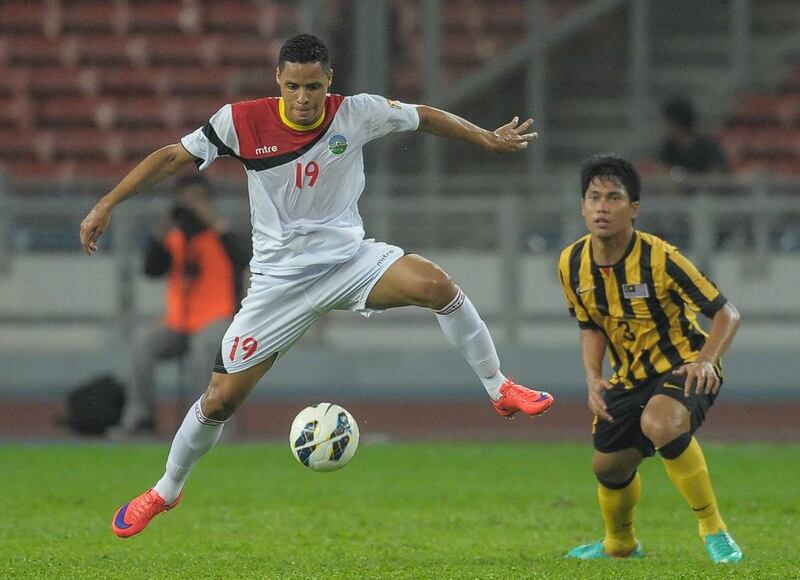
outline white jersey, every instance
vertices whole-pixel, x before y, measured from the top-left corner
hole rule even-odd
[[[309,128],[293,124],[283,115],[283,99],[272,97],[224,105],[207,124],[180,140],[185,149],[198,159],[199,170],[205,170],[219,155],[233,156],[241,161],[247,173],[251,215],[253,247],[252,271],[277,276],[300,274],[310,267],[337,264],[347,261],[355,255],[364,236],[363,224],[357,204],[365,184],[362,149],[367,142],[393,132],[416,130],[420,121],[416,107],[374,95],[362,94],[346,97],[330,94],[326,96],[324,112],[320,120]]]

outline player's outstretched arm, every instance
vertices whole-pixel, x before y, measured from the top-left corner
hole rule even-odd
[[[111,212],[116,205],[135,195],[140,191],[152,186],[172,175],[195,158],[179,143],[166,146],[152,153],[141,162],[124,177],[117,186],[99,200],[81,223],[79,235],[81,244],[86,254],[90,255],[97,250],[97,241],[110,224]]]
[[[417,110],[420,119],[419,130],[438,136],[463,140],[473,143],[493,152],[500,153],[511,153],[521,151],[528,147],[528,143],[538,137],[538,132],[528,132],[533,125],[533,118],[519,124],[519,118],[515,116],[510,122],[492,131],[481,128],[462,118],[446,111],[423,105],[418,105]]]

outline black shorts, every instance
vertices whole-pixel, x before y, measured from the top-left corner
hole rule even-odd
[[[688,409],[690,416],[690,432],[694,433],[703,422],[706,414],[715,401],[716,394],[697,394],[693,392],[688,399],[684,395],[685,377],[668,372],[636,384],[633,389],[626,389],[621,385],[603,393],[608,412],[614,419],[613,424],[596,417],[593,426],[593,443],[596,450],[603,453],[610,453],[633,447],[640,451],[645,458],[655,454],[655,445],[642,433],[640,420],[643,411],[650,398],[658,394],[667,396],[677,401]]]

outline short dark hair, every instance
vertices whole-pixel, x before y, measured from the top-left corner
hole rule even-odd
[[[308,34],[299,34],[285,41],[279,52],[278,65],[282,71],[286,62],[299,63],[308,63],[319,62],[324,72],[330,67],[330,58],[328,49],[324,42],[314,35]]]
[[[196,174],[187,174],[179,179],[174,186],[174,192],[180,192],[187,187],[198,186],[202,187],[206,196],[210,198],[211,196],[211,187],[209,182],[204,176]]]
[[[612,154],[595,155],[585,161],[581,169],[581,194],[584,198],[591,181],[596,177],[616,178],[624,186],[631,202],[638,202],[640,197],[641,180],[638,172],[631,162],[619,156]]]
[[[672,124],[686,130],[690,130],[694,128],[695,120],[695,114],[693,106],[687,99],[681,98],[676,98],[667,102],[663,105],[662,112],[665,119]]]

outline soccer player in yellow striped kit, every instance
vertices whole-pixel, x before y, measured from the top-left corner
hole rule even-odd
[[[644,458],[659,453],[671,481],[686,500],[697,518],[699,533],[712,560],[718,563],[738,562],[743,556],[721,517],[701,447],[693,436],[716,398],[723,380],[720,359],[730,344],[740,324],[739,313],[710,280],[672,245],[657,237],[634,229],[639,210],[640,178],[632,164],[619,156],[595,156],[586,162],[581,171],[582,211],[589,233],[562,250],[557,271],[571,314],[579,323],[582,360],[588,389],[588,405],[594,415],[592,468],[599,483],[598,494],[606,531],[603,540],[573,548],[566,556],[581,559],[640,557],[643,553],[632,523],[642,484],[637,468]],[[614,374],[607,380],[603,375],[603,356],[607,349]],[[708,334],[697,322],[698,311],[712,321]]]

